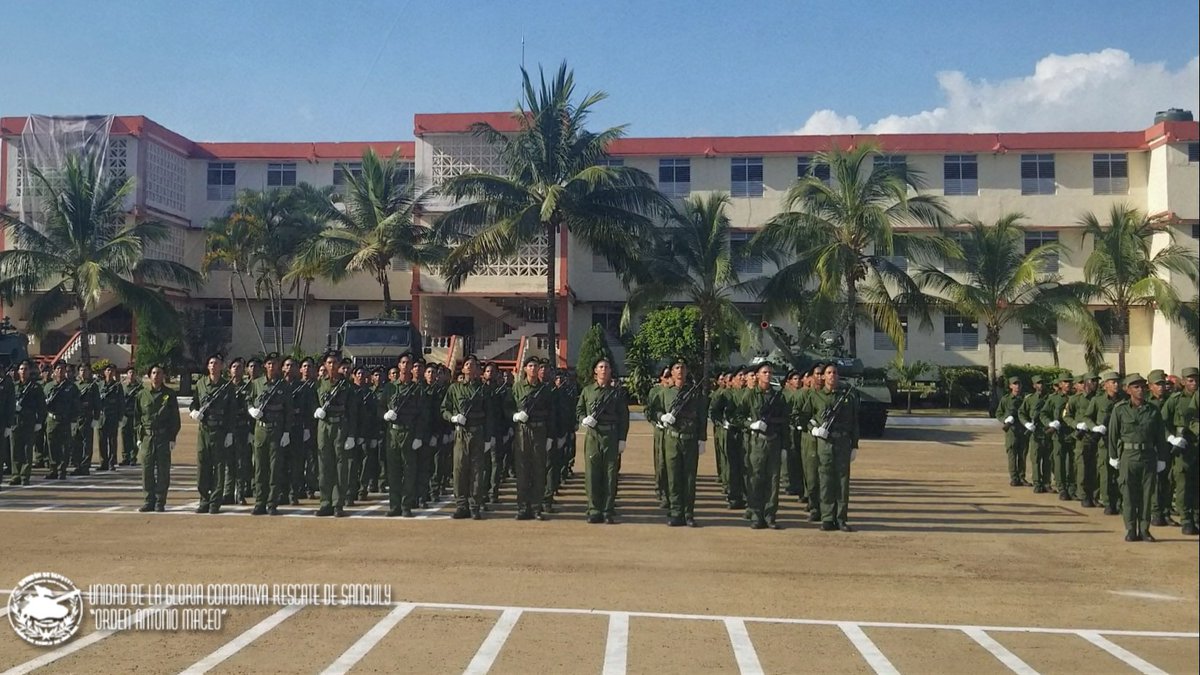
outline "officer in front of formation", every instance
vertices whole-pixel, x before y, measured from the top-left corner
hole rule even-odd
[[[219,513],[225,491],[226,472],[231,460],[235,438],[231,427],[236,400],[233,381],[225,377],[223,360],[220,354],[213,354],[207,360],[207,374],[197,381],[195,393],[189,406],[189,416],[200,425],[197,437],[197,489],[200,495],[196,513]]]
[[[1166,469],[1165,458],[1169,452],[1163,422],[1158,408],[1147,399],[1147,380],[1135,372],[1125,378],[1125,389],[1129,399],[1114,405],[1108,427],[1109,465],[1119,471],[1123,505],[1122,514],[1126,530],[1125,541],[1156,541],[1150,532],[1156,475]]]
[[[9,485],[29,485],[32,469],[32,454],[36,436],[41,435],[43,427],[41,422],[46,416],[45,393],[37,378],[37,369],[33,361],[27,359],[20,364],[14,384],[13,399],[13,422],[10,441],[12,452],[12,478]]]
[[[159,364],[154,364],[149,371],[150,386],[142,389],[138,396],[135,415],[139,441],[145,504],[138,510],[142,512],[164,511],[170,482],[171,453],[181,426],[177,397],[174,391],[165,385],[165,369]]]
[[[1025,455],[1027,448],[1027,428],[1019,422],[1019,413],[1023,403],[1024,395],[1020,377],[1013,376],[1008,379],[1009,391],[1001,398],[996,410],[995,416],[1002,424],[1005,435],[1005,449],[1008,460],[1007,464],[1011,487],[1017,487],[1030,485],[1024,478],[1025,466]]]

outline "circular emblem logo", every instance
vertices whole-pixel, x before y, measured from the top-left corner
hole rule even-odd
[[[78,630],[82,622],[83,603],[81,593],[70,580],[61,575],[53,573],[35,573],[22,579],[8,598],[9,621],[17,635],[26,641],[37,646],[56,646],[69,640]]]

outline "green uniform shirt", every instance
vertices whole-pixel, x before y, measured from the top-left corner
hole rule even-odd
[[[297,379],[292,381],[291,402],[293,413],[293,429],[311,429],[315,429],[316,420],[312,417],[317,405],[317,380],[304,381]]]
[[[851,439],[851,448],[857,448],[859,443],[859,401],[857,391],[851,391],[833,416],[829,417],[832,408],[845,391],[844,385],[833,391],[829,391],[823,387],[819,389],[812,389],[809,395],[814,419],[817,425],[827,424],[830,432],[830,439],[834,438],[839,434],[843,434]]]
[[[18,381],[13,384],[13,410],[15,424],[27,428],[31,428],[36,425],[42,424],[46,414],[45,395],[42,385],[35,379],[25,383]]]
[[[672,413],[676,419],[675,424],[666,428],[673,429],[680,437],[707,439],[707,407],[704,401],[702,385],[685,384],[682,388],[672,387],[662,387],[659,396],[659,404],[662,410],[657,414]],[[687,400],[680,403],[680,396],[688,396]]]
[[[110,428],[119,424],[124,411],[124,390],[118,379],[111,382],[104,382],[99,385],[99,403],[100,417],[102,425]]]
[[[427,387],[415,381],[403,382],[396,381],[387,383],[382,389],[381,400],[386,410],[391,410],[396,413],[397,419],[389,424],[394,427],[409,430],[414,437],[424,441],[429,432],[429,405],[427,399]]]
[[[757,421],[764,421],[767,425],[766,435],[772,437],[785,432],[790,418],[790,407],[782,390],[772,389],[765,391],[757,387],[743,391],[739,409],[743,416],[743,423],[746,427]]]
[[[79,390],[74,383],[67,380],[57,383],[52,380],[44,385],[46,408],[48,417],[47,424],[51,426],[59,424],[71,424],[75,423],[79,410]]]
[[[612,383],[604,388],[593,382],[582,390],[577,401],[574,415],[577,425],[584,417],[591,416],[597,420],[596,431],[615,434],[618,441],[626,441],[629,425],[629,412],[627,398],[623,389]]]
[[[336,383],[327,378],[320,381],[317,387],[317,405],[325,409],[325,423],[343,425],[347,436],[352,436],[351,430],[357,430],[357,416],[358,406],[354,404],[355,393],[353,384],[345,379],[339,379]]]
[[[211,428],[225,429],[234,422],[235,413],[240,412],[240,402],[236,392],[236,387],[232,382],[223,376],[215,383],[206,375],[197,382],[195,394],[188,410],[201,410],[203,414],[201,424]]]
[[[292,385],[281,377],[269,381],[265,377],[252,382],[250,401],[249,405],[260,410],[263,415],[256,421],[260,424],[269,427],[279,427],[288,432],[293,426],[293,408],[291,403]]]
[[[447,390],[441,406],[441,417],[448,422],[456,415],[461,414],[466,418],[465,426],[478,433],[483,433],[485,438],[495,438],[493,403],[487,387],[479,380],[468,382],[451,384]]]
[[[76,385],[79,391],[79,408],[78,415],[76,419],[79,424],[89,424],[93,421],[99,419],[100,409],[99,383],[94,379],[86,384],[78,383]]]
[[[1039,394],[1036,391],[1025,396],[1018,410],[1017,420],[1023,425],[1032,422],[1034,426],[1033,433],[1045,432],[1041,420],[1042,411],[1046,404],[1048,396],[1045,394]]]
[[[135,377],[132,382],[123,386],[123,399],[122,422],[128,423],[134,420],[136,415],[137,397],[143,387],[141,380]]]
[[[143,440],[159,440],[174,441],[181,426],[177,397],[175,391],[163,385],[159,390],[148,387],[142,389],[137,398],[136,421],[139,437]]]
[[[1109,453],[1111,458],[1118,459],[1123,456],[1128,456],[1133,460],[1152,461],[1158,459],[1165,459],[1168,453],[1165,433],[1159,408],[1153,405],[1148,396],[1141,406],[1135,407],[1131,401],[1122,401],[1113,407],[1110,423],[1108,427]]]
[[[1004,424],[1004,420],[1011,416],[1014,421],[1010,424],[1005,424],[1003,428],[1007,431],[1016,430],[1017,435],[1022,434],[1027,430],[1021,425],[1019,418],[1019,412],[1025,397],[1024,393],[1014,395],[1010,392],[1002,396],[996,410],[995,418]]]
[[[556,403],[552,386],[544,383],[533,385],[523,378],[514,383],[511,390],[511,409],[514,414],[518,411],[525,412],[530,418],[524,423],[533,426],[550,426],[553,416],[560,414]]]

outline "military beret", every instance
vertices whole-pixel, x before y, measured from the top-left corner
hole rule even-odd
[[[351,358],[345,357],[347,358],[342,358],[339,365],[343,365],[352,366],[353,362]]]
[[[233,358],[230,362],[230,366],[231,366],[239,364],[244,364],[245,361],[241,356]]]
[[[1139,373],[1133,373],[1125,377],[1124,381],[1124,385],[1127,386],[1140,383],[1145,384],[1147,380]]]
[[[1032,384],[1041,384],[1045,381],[1041,375],[1034,375],[1031,379]]]
[[[1011,384],[1020,384],[1022,379],[1018,376],[1012,376],[1008,378],[1008,383]]]
[[[1054,383],[1073,383],[1073,378],[1070,372],[1061,374],[1055,379]]]
[[[1188,367],[1181,370],[1181,376],[1185,378],[1190,377],[1200,377],[1200,369],[1193,367]]]
[[[530,355],[525,358],[522,367],[527,366],[532,363],[536,365],[536,364],[540,364],[540,359],[534,355]]]
[[[210,354],[206,360],[211,360],[215,359],[220,361],[224,361],[224,355],[219,352],[215,352]]]
[[[311,364],[315,364],[315,360],[311,357],[310,356],[306,356],[300,361],[301,365],[302,365],[306,363]]]
[[[251,357],[251,358],[247,360],[247,364],[254,364],[256,363],[261,365],[262,363],[262,359],[258,357]]]
[[[689,365],[686,359],[682,356],[678,356],[671,360],[670,365],[672,368],[676,365],[682,365],[686,367]]]
[[[773,368],[773,366],[770,362],[764,361],[754,366],[753,365],[751,372],[756,373],[760,372],[764,368]]]
[[[793,369],[788,371],[784,379],[790,379],[794,377],[801,377],[802,373]]]
[[[1101,381],[1108,381],[1110,380],[1119,381],[1121,376],[1115,371],[1107,371],[1099,375]]]
[[[1165,382],[1166,380],[1165,372],[1160,369],[1156,369],[1149,372],[1146,378],[1148,382],[1156,384]]]

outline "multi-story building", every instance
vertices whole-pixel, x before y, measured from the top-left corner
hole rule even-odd
[[[1058,240],[1069,250],[1056,264],[1065,281],[1081,280],[1090,246],[1078,221],[1086,211],[1104,218],[1111,205],[1124,202],[1151,215],[1183,245],[1195,251],[1200,232],[1200,125],[1193,121],[1164,120],[1141,131],[959,134],[908,134],[872,136],[886,154],[875,161],[902,162],[922,172],[932,194],[943,195],[956,217],[989,221],[1014,211],[1026,214],[1026,248]],[[171,225],[172,238],[153,254],[199,267],[205,249],[204,224],[226,212],[238,190],[286,187],[303,181],[320,186],[340,183],[343,165],[352,171],[366,147],[384,156],[396,153],[433,184],[466,171],[499,169],[495,151],[469,130],[472,123],[485,120],[503,132],[516,129],[509,113],[417,114],[412,141],[325,143],[216,143],[192,141],[144,117],[112,117],[106,163],[109,172],[136,176],[138,188],[128,203],[130,218],[157,218]],[[649,172],[667,195],[678,198],[712,190],[732,194],[733,247],[741,246],[781,208],[782,195],[819,152],[868,140],[865,136],[626,138],[613,143],[610,160]],[[435,269],[410,269],[399,260],[390,273],[393,298],[429,339],[460,334],[483,358],[513,359],[519,341],[544,334],[545,246],[534,244],[509,260],[495,260],[451,294]],[[563,232],[558,244],[559,351],[572,359],[585,331],[594,323],[615,335],[626,293],[606,263]],[[230,271],[215,269],[199,290],[166,289],[182,304],[204,309],[206,320],[229,329],[233,352],[248,353],[261,350],[251,311],[271,342],[277,329],[290,344],[294,310],[285,313],[278,329],[261,302],[230,301]],[[314,283],[309,297],[302,348],[315,352],[325,347],[330,333],[346,319],[373,316],[383,307],[377,281],[360,275],[337,285]],[[1159,367],[1174,371],[1196,362],[1197,353],[1180,328],[1148,309],[1136,311],[1129,325],[1127,364],[1130,371]],[[979,326],[961,316],[936,316],[931,332],[911,327],[906,356],[946,365],[985,364],[988,355]],[[26,185],[21,140],[27,118],[0,119],[0,208],[18,211]],[[997,355],[1001,362],[1050,364],[1049,349],[1022,325],[1005,327]],[[859,331],[858,354],[871,366],[890,361],[896,350],[887,335],[868,329]],[[131,331],[128,313],[109,298],[94,313],[97,331]],[[1062,366],[1084,368],[1079,335],[1063,324],[1056,335]],[[70,315],[54,324],[52,337],[34,345],[35,352],[56,353],[74,332]],[[771,273],[768,264],[742,262],[742,277]],[[1197,290],[1187,278],[1171,278],[1182,297],[1193,298]],[[6,311],[20,327],[24,304],[19,300]],[[436,201],[424,218],[435,218],[451,205]],[[757,317],[752,298],[746,298],[746,315]],[[1105,326],[1107,308],[1093,307]]]

